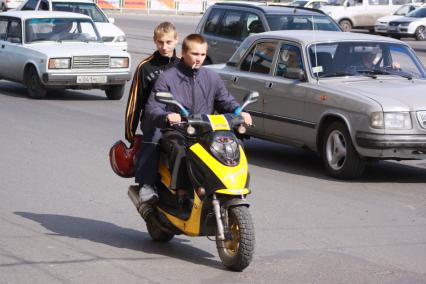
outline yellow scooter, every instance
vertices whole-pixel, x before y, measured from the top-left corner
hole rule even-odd
[[[179,127],[187,142],[186,161],[188,172],[192,187],[187,189],[189,204],[184,212],[177,205],[178,193],[170,188],[171,176],[166,160],[167,153],[161,153],[159,169],[160,179],[156,184],[159,200],[153,209],[145,219],[148,232],[154,241],[168,242],[177,234],[184,234],[190,236],[214,236],[221,261],[229,270],[242,271],[250,264],[254,252],[255,240],[255,232],[246,197],[250,194],[249,185],[249,175],[247,159],[240,141],[233,132],[245,134],[245,127],[244,120],[239,114],[247,105],[256,102],[259,95],[256,91],[246,96],[243,104],[234,114],[216,115],[189,115],[185,108],[176,101],[170,93],[156,93],[157,101],[178,106],[186,118],[186,122]],[[128,193],[130,198],[138,209],[140,204],[137,187],[130,187]]]

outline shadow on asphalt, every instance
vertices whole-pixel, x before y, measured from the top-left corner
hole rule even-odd
[[[96,95],[84,93],[84,91],[78,90],[49,90],[45,99],[42,100],[62,100],[67,101],[90,100],[107,100],[106,95]],[[25,98],[30,99],[28,96],[26,87],[24,85],[12,82],[2,80],[0,83],[0,95],[11,96],[9,97]]]
[[[257,166],[280,171],[292,174],[311,177],[338,182],[351,182],[358,183],[362,182],[381,183],[386,183],[390,182],[397,183],[426,183],[426,169],[396,162],[383,161],[375,162],[368,164],[363,174],[360,178],[352,180],[338,180],[328,176],[326,172],[321,159],[316,153],[298,148],[271,142],[259,139],[250,139],[244,141],[245,149],[249,163]]]
[[[152,241],[148,233],[121,227],[108,222],[64,215],[46,214],[40,214],[28,212],[14,212],[14,214],[38,223],[45,228],[53,233],[53,235],[68,237],[78,239],[85,239],[93,242],[100,243],[118,248],[122,248],[140,251],[149,254],[161,255],[178,259],[190,262],[220,269],[224,269],[221,263],[213,259],[215,256],[205,251],[184,243],[189,241],[175,236],[169,243],[157,243]]]

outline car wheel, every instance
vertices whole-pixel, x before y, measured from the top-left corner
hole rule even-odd
[[[330,124],[325,131],[324,140],[322,147],[322,156],[327,172],[334,177],[344,179],[351,179],[359,177],[363,173],[366,162],[357,152],[354,147],[348,130],[344,123],[340,121],[335,121]]]
[[[125,86],[124,84],[122,85],[115,85],[107,87],[105,90],[106,95],[109,100],[120,100],[122,97],[124,93]]]
[[[26,77],[26,84],[28,92],[29,97],[35,99],[41,99],[45,98],[47,92],[46,88],[42,85],[38,74],[35,68],[31,66],[28,70]]]
[[[416,40],[422,41],[425,40],[426,37],[425,32],[425,27],[423,26],[421,26],[417,28],[415,32],[415,36]]]
[[[339,22],[339,24],[344,32],[350,32],[352,29],[352,25],[350,21],[348,20],[343,20]]]

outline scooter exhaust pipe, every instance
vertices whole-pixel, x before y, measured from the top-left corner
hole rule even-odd
[[[175,232],[164,226],[156,217],[154,213],[154,210],[152,209],[147,212],[141,212],[140,207],[141,207],[141,203],[139,197],[139,187],[136,185],[131,185],[133,186],[129,186],[128,193],[128,195],[130,199],[135,206],[137,210],[145,221],[146,222],[150,222],[161,229],[162,230],[168,233],[174,234]]]

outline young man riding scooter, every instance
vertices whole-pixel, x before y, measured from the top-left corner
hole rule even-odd
[[[202,66],[207,54],[207,43],[201,35],[197,34],[191,34],[184,39],[182,46],[182,58],[178,64],[164,72],[158,77],[146,106],[146,111],[145,118],[152,126],[160,128],[167,128],[167,126],[180,123],[182,119],[180,111],[177,107],[170,105],[166,105],[156,101],[154,94],[158,92],[169,92],[173,95],[174,99],[186,108],[190,114],[213,114],[216,110],[220,113],[231,113],[240,106],[235,99],[227,90],[222,79],[213,71]],[[175,130],[169,129],[164,129],[162,138],[164,141],[165,147],[170,149],[169,160],[169,164],[171,168],[171,189],[176,191],[178,195],[178,206],[183,210],[185,203],[186,188],[190,187],[185,160],[185,140],[183,136]],[[241,115],[247,125],[252,125],[252,120],[250,114],[242,111]]]

